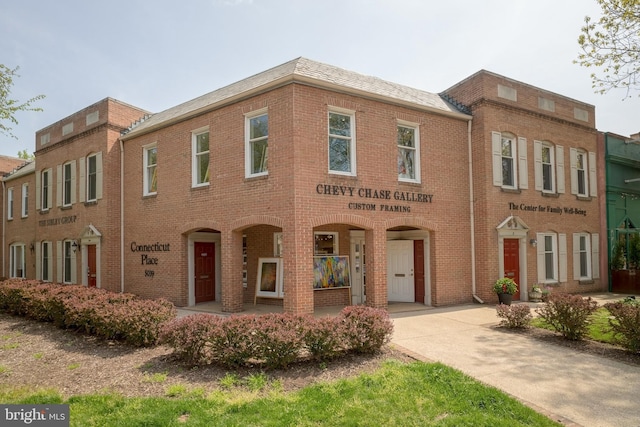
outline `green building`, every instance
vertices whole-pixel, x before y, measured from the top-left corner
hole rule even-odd
[[[605,160],[606,222],[607,247],[609,256],[609,290],[613,292],[630,293],[640,293],[640,135],[636,134],[629,138],[609,133],[603,133],[603,143]]]

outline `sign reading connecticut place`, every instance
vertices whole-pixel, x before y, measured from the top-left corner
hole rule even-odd
[[[70,425],[69,416],[69,404],[0,404],[0,425],[8,427],[15,426],[67,427]]]

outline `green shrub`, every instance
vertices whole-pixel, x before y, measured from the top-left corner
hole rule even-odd
[[[224,319],[215,315],[201,313],[179,318],[167,323],[163,325],[159,337],[159,343],[168,345],[173,348],[178,358],[190,365],[204,365],[211,364],[214,360],[211,347],[208,343],[209,336],[219,335],[222,333],[221,326]]]
[[[177,311],[171,302],[162,299],[152,300],[139,299],[134,294],[119,294],[100,289],[76,285],[61,285],[32,280],[8,280],[0,284],[0,308],[17,315],[21,315],[39,321],[52,322],[60,328],[71,329],[105,339],[121,340],[136,346],[150,346],[156,343],[162,324],[175,317]]]
[[[612,316],[609,320],[609,324],[614,334],[615,341],[629,350],[635,353],[640,352],[640,301],[632,300],[627,300],[622,302],[608,303],[603,306],[610,312]]]
[[[503,304],[498,304],[496,307],[497,315],[501,318],[500,325],[509,328],[525,328],[529,327],[532,317],[530,307],[525,304],[517,304],[508,306]]]
[[[297,316],[290,314],[279,314],[271,313],[259,317],[258,321],[258,325],[253,336],[256,348],[255,358],[263,362],[266,368],[285,368],[290,364],[298,359],[303,347],[304,327],[305,317]]]
[[[200,365],[215,363],[228,368],[236,368],[252,364],[261,365],[268,369],[285,368],[292,363],[310,355],[314,359],[321,360],[333,357],[341,351],[347,352],[370,353],[377,351],[390,340],[393,325],[385,310],[357,306],[344,308],[338,317],[316,319],[307,315],[301,316],[280,313],[260,316],[250,315],[236,315],[226,318],[218,318],[208,315],[193,315],[173,320],[163,326],[159,342],[171,346],[179,359],[189,364]]]
[[[589,297],[585,299],[579,295],[574,295],[563,293],[551,293],[543,306],[537,309],[538,315],[542,318],[552,327],[566,338],[570,340],[580,340],[586,334],[590,319],[590,315],[598,308],[598,304]]]
[[[312,358],[319,361],[328,360],[336,356],[342,349],[342,337],[343,333],[340,329],[343,323],[332,317],[325,316],[318,318],[310,318],[306,324],[306,327],[303,333],[304,345]]]
[[[390,341],[391,336],[393,329],[393,325],[386,310],[363,306],[348,306],[341,310],[338,318],[341,325],[344,347],[350,351],[358,353],[374,353],[380,350],[382,346]]]

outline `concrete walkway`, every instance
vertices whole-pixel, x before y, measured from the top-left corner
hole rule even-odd
[[[392,343],[406,349],[422,360],[441,362],[465,373],[474,378],[508,393],[532,408],[565,425],[573,426],[614,427],[640,427],[640,368],[601,357],[583,353],[495,328],[499,322],[494,305],[469,305],[454,307],[429,309],[417,312],[391,314],[395,327]],[[592,297],[601,303],[608,299],[619,299],[619,295],[603,294]]]

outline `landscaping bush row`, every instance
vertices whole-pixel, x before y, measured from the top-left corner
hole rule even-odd
[[[135,346],[151,346],[156,344],[162,324],[176,317],[176,309],[172,303],[164,299],[150,300],[141,299],[132,294],[110,292],[106,290],[75,285],[59,285],[34,280],[10,279],[0,283],[0,308],[10,313],[45,322],[52,322],[60,328],[75,330],[105,339],[123,341]]]
[[[563,293],[555,293],[549,295],[544,305],[536,310],[537,314],[547,323],[566,338],[572,340],[581,340],[586,333],[591,322],[591,316],[598,308],[598,304],[589,297],[585,298],[579,295],[574,295]],[[616,342],[625,348],[635,353],[640,352],[640,301],[631,296],[622,301],[607,303],[603,306],[611,315],[608,322]],[[499,325],[511,328],[525,328],[529,326],[532,319],[529,307],[523,303],[510,306],[500,304],[496,308],[498,317],[502,319]]]
[[[260,364],[269,369],[286,367],[293,362],[309,357],[316,360],[326,360],[344,352],[371,353],[379,351],[383,345],[390,341],[393,325],[386,311],[364,306],[350,306],[344,308],[337,317],[317,317],[275,313],[260,316],[250,315],[236,315],[225,318],[207,314],[197,314],[176,319],[164,325],[160,337],[160,342],[171,346],[180,359],[190,365],[218,364],[230,369],[252,364]]]

